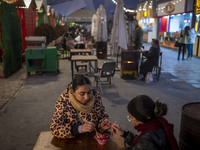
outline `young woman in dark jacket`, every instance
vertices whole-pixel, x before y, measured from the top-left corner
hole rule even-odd
[[[135,135],[135,134],[129,131],[124,131],[119,125],[115,124],[112,125],[112,128],[113,132],[118,134],[124,137],[125,142],[127,146],[127,150],[129,149],[134,150],[179,150],[179,148],[176,140],[173,133],[173,125],[167,122],[168,121],[164,118],[162,116],[166,115],[167,111],[167,106],[163,103],[158,102],[160,101],[155,102],[149,97],[145,95],[139,95],[131,100],[128,105],[127,107],[128,111],[128,114],[127,119],[135,125],[135,129],[140,133],[139,135]]]

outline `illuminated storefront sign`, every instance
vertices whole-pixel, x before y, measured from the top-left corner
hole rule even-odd
[[[196,14],[199,14],[200,12],[200,0],[196,0]]]
[[[175,4],[173,4],[170,2],[165,6],[164,11],[169,14],[174,11],[175,6],[173,5]]]

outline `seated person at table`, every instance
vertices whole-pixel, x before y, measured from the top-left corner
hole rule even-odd
[[[167,105],[158,101],[154,102],[151,98],[145,95],[139,95],[134,98],[129,102],[127,107],[128,111],[128,114],[127,119],[134,124],[134,128],[140,133],[139,135],[135,135],[135,134],[129,131],[124,131],[119,125],[115,124],[112,125],[112,129],[114,133],[121,135],[124,139],[127,146],[126,150],[127,149],[138,150],[179,150],[179,148],[177,142],[173,133],[173,124],[168,123],[168,122],[163,116],[167,114]]]
[[[51,123],[50,128],[52,133],[55,137],[64,139],[73,138],[79,134],[83,134],[87,132],[92,132],[96,130],[100,132],[102,132],[111,128],[111,123],[108,119],[108,115],[105,111],[105,107],[103,106],[101,98],[98,92],[94,91],[92,88],[91,83],[89,79],[83,75],[76,75],[71,84],[69,84],[68,88],[61,94],[57,101],[55,106],[55,110]]]
[[[74,39],[71,37],[70,37],[66,39],[66,50],[74,49],[75,48]]]
[[[143,81],[144,81],[146,76],[148,72],[152,72],[153,66],[157,66],[158,64],[159,57],[160,51],[159,41],[155,39],[152,39],[152,41],[151,45],[152,45],[149,50],[150,51],[141,51],[143,50],[139,51],[142,52],[146,59],[145,62],[142,63],[140,67],[140,72],[143,76],[144,77],[140,79]]]

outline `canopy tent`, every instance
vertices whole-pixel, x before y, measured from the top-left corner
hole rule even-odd
[[[67,16],[73,11],[68,10],[69,8],[74,10],[74,11],[82,8],[85,9],[92,9],[96,11],[98,7],[102,4],[103,5],[105,9],[107,14],[113,13],[116,5],[112,0],[47,0],[47,4],[54,8],[57,11],[62,15]],[[134,3],[133,0],[124,0],[124,7],[129,8],[137,8],[137,3],[140,1],[138,0],[134,0]],[[70,5],[70,8],[69,6],[70,2],[71,4],[72,2],[76,5]],[[116,1],[118,0],[114,0]]]
[[[86,2],[83,0],[79,1],[81,0],[70,0],[72,1],[68,1],[61,3],[60,3],[56,5],[51,5],[51,7],[57,11],[62,15],[64,16],[68,16],[69,15],[75,11],[85,7],[87,6]]]
[[[79,9],[81,10],[78,10],[71,14],[66,17],[66,21],[69,22],[86,22],[84,23],[88,22],[91,23],[92,21],[92,17],[95,13],[95,11],[93,10],[83,9]]]
[[[61,14],[61,15],[66,16],[67,16],[76,11],[76,10],[83,9],[83,8],[87,10],[95,10],[95,6],[94,5],[93,0],[67,0],[63,1],[64,2],[60,1],[61,3],[58,3],[59,1],[53,2],[51,3],[55,4],[50,6],[53,8]]]

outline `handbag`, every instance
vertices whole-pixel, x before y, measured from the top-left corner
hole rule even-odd
[[[152,82],[153,81],[153,77],[152,72],[148,72],[145,78],[145,82],[148,83]]]
[[[175,45],[173,46],[178,47],[180,46],[180,43],[177,41],[179,40],[175,41]]]

